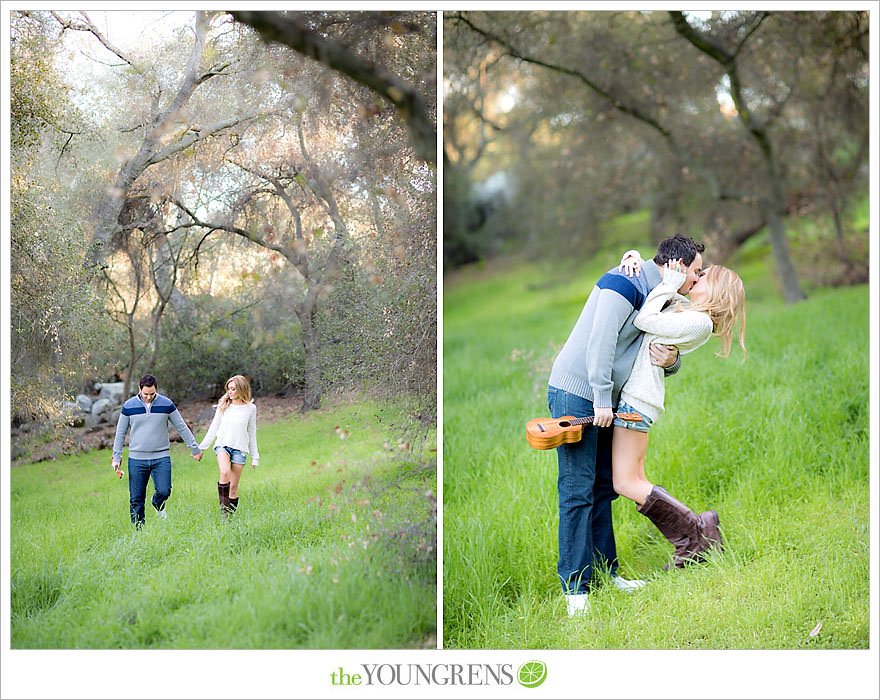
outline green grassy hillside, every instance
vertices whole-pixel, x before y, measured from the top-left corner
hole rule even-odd
[[[704,565],[663,572],[672,547],[630,501],[620,498],[614,502],[614,521],[622,574],[647,579],[650,586],[633,596],[604,585],[592,596],[592,613],[584,620],[568,619],[556,572],[557,542],[556,454],[530,448],[525,441],[524,422],[547,414],[546,389],[551,364],[568,335],[596,278],[618,261],[620,252],[603,251],[585,267],[495,263],[466,269],[447,279],[444,286],[444,646],[451,648],[867,648],[869,600],[868,288],[811,289],[809,300],[788,308],[779,300],[766,258],[753,253],[729,264],[743,275],[748,295],[747,359],[736,349],[728,359],[717,358],[718,339],[684,357],[681,371],[667,382],[666,412],[651,431],[646,474],[696,510],[718,509],[727,550]]]
[[[11,519],[11,574],[12,648],[331,648],[394,648],[436,645],[436,567],[433,549],[436,509],[436,471],[421,466],[410,446],[398,442],[400,416],[372,402],[336,407],[259,426],[260,467],[246,468],[241,481],[239,511],[224,522],[218,512],[216,458],[208,452],[200,464],[190,459],[188,449],[179,444],[172,446],[173,482],[167,520],[161,522],[148,502],[146,527],[136,532],[129,522],[127,475],[121,482],[112,473],[109,450],[16,467],[12,472]]]

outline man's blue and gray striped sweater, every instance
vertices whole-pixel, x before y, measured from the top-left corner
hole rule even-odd
[[[121,462],[122,452],[126,434],[130,428],[131,432],[129,442],[129,458],[147,460],[156,459],[170,455],[170,443],[168,435],[168,426],[169,420],[195,456],[201,452],[192,433],[185,423],[174,403],[163,395],[157,394],[151,403],[144,402],[139,394],[125,401],[118,421],[113,449],[113,463]]]
[[[616,407],[621,389],[631,372],[643,335],[632,323],[648,295],[662,280],[661,271],[651,259],[644,263],[640,277],[629,277],[614,268],[601,277],[587,299],[580,316],[566,343],[554,362],[549,380],[550,385],[593,402],[594,407]],[[680,355],[674,364],[664,371],[668,375],[677,372],[680,366]]]

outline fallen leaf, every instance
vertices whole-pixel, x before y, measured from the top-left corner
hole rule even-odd
[[[818,635],[818,634],[822,628],[822,622],[820,621],[813,629],[809,634],[810,637],[814,637]]]

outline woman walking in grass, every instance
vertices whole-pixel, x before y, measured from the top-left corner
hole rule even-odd
[[[247,454],[251,454],[251,468],[257,467],[259,460],[256,437],[256,408],[251,396],[249,381],[243,375],[235,375],[226,382],[226,392],[218,401],[215,414],[207,434],[200,444],[200,449],[206,449],[215,441],[214,451],[217,456],[219,471],[218,491],[221,513],[225,516],[235,512],[239,503],[238,489]]]
[[[617,493],[637,503],[639,512],[647,517],[674,546],[674,565],[681,568],[689,561],[702,561],[711,546],[723,547],[717,511],[712,510],[698,515],[673,497],[663,487],[646,480],[644,465],[650,427],[663,411],[664,393],[664,371],[652,364],[649,349],[651,342],[678,346],[679,353],[688,353],[702,345],[714,334],[722,339],[721,357],[729,357],[734,326],[739,318],[739,343],[744,353],[745,315],[744,303],[745,297],[742,280],[732,270],[715,265],[703,271],[686,298],[676,292],[685,280],[681,260],[671,260],[662,267],[663,280],[648,296],[633,324],[645,333],[630,376],[622,388],[617,412],[638,412],[643,418],[638,422],[627,422],[615,417],[612,447],[613,488]]]

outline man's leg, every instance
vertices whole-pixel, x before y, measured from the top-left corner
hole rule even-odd
[[[130,499],[130,514],[132,523],[137,527],[142,526],[145,520],[144,511],[146,489],[150,474],[149,461],[128,458],[128,464]]]
[[[170,497],[171,487],[171,461],[170,457],[163,457],[153,461],[152,474],[154,488],[155,490],[151,500],[152,504],[157,511],[163,511],[166,500]]]
[[[612,519],[612,501],[618,497],[613,487],[612,454],[612,446],[613,428],[597,429],[596,471],[593,495],[594,502],[592,511],[591,534],[594,560],[597,565],[608,569],[611,575],[615,575],[618,564]]]
[[[559,513],[559,548],[558,573],[564,592],[568,594],[586,594],[592,573],[591,517],[593,506],[593,491],[595,478],[597,429],[586,425],[580,442],[561,444],[557,449],[559,470],[558,479]],[[579,417],[593,415],[591,402],[564,391],[550,387],[548,400],[551,416],[557,418],[568,415]]]

